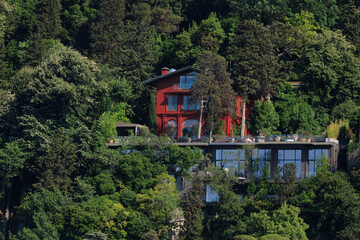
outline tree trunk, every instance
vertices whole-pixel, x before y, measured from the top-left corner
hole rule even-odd
[[[200,139],[201,137],[201,136],[202,120],[204,100],[202,99],[201,98],[200,105],[200,111],[199,122],[198,127],[197,138]]]
[[[241,137],[244,138],[245,136],[245,122],[246,118],[245,117],[246,107],[246,103],[244,99],[241,101],[243,101],[242,114],[241,130]]]
[[[12,193],[12,188],[13,188],[12,186],[7,189],[8,190],[8,194],[7,199],[5,212],[4,217],[3,227],[2,232],[4,235],[5,236],[7,236],[8,227],[8,223],[10,218],[10,208]]]

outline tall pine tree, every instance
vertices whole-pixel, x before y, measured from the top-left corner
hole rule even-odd
[[[93,59],[99,63],[108,64],[112,67],[118,67],[122,65],[124,61],[122,53],[122,49],[124,42],[124,27],[125,5],[125,0],[101,0],[99,4],[99,8],[97,18],[90,26],[90,54]]]

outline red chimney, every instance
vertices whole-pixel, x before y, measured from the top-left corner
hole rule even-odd
[[[162,70],[161,72],[161,76],[162,75],[169,73],[169,68],[165,67],[164,67],[160,70]]]

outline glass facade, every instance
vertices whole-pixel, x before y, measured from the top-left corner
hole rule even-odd
[[[301,178],[301,164],[302,154],[302,150],[298,149],[292,149],[288,150],[283,149],[279,149],[278,152],[278,165],[280,168],[280,169],[287,163],[294,163],[296,166],[296,176],[297,178]],[[281,174],[282,176],[282,171]]]
[[[309,156],[308,173],[307,177],[309,177],[316,174],[317,167],[315,161],[321,159],[321,156],[328,158],[328,156],[329,150],[327,149],[311,149],[313,150],[309,150]]]
[[[264,172],[265,166],[271,163],[271,149],[254,149],[252,153],[252,173],[255,174],[255,178],[260,178],[263,176]]]
[[[168,110],[177,110],[178,108],[178,96],[169,96],[168,99]]]
[[[245,150],[241,149],[217,149],[216,152],[216,166],[220,167],[223,169],[227,168],[228,169],[230,174],[234,174],[238,176],[245,177]]]

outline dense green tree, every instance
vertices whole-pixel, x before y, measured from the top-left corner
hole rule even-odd
[[[156,184],[156,177],[165,171],[165,167],[160,165],[159,163],[152,163],[150,159],[143,155],[139,152],[135,152],[120,157],[119,163],[117,167],[117,173],[118,177],[122,180],[125,185],[130,187],[133,191],[138,192],[145,189],[152,187]]]
[[[255,103],[251,110],[251,116],[250,114],[251,122],[250,128],[251,132],[255,133],[259,131],[268,134],[273,132],[276,131],[279,125],[279,116],[277,112],[276,113],[275,108],[273,104],[270,100],[265,100],[263,103],[259,100],[255,102]]]
[[[124,60],[122,55],[123,49],[122,49],[124,42],[124,28],[125,6],[125,0],[112,0],[110,1],[99,1],[99,8],[97,13],[97,17],[90,27],[90,54],[93,59],[99,63],[108,64],[112,67],[117,67],[122,66]]]
[[[185,232],[183,238],[186,239],[202,239],[201,237],[203,230],[203,213],[202,209],[206,206],[201,199],[204,194],[204,186],[202,181],[198,173],[193,177],[192,181],[192,188],[186,193],[181,202],[182,208],[184,212],[184,216],[186,220],[184,228]]]
[[[314,35],[314,37],[308,41],[306,50],[303,56],[303,67],[304,71],[300,78],[302,81],[304,91],[310,94],[313,105],[320,105],[331,109],[337,105],[348,100],[352,100],[359,99],[360,86],[359,67],[358,61],[354,54],[355,48],[351,43],[347,42],[344,36],[339,32],[327,31],[323,31],[323,33]]]
[[[42,1],[36,1],[36,8],[35,12],[36,14],[35,29],[31,33],[29,37],[31,42],[30,49],[30,64],[35,65],[41,60],[48,44],[47,40],[57,39],[60,33],[61,29],[61,19],[60,21],[61,7],[60,0],[46,0]]]
[[[300,209],[297,207],[292,206],[285,203],[286,204],[282,204],[280,208],[270,212],[263,210],[258,213],[255,212],[250,215],[246,222],[247,228],[247,233],[256,237],[259,237],[268,234],[275,233],[287,238],[294,239],[302,239],[307,240],[306,236],[305,231],[309,226],[299,217]]]
[[[291,201],[295,205],[301,206],[301,216],[309,226],[307,233],[309,238],[317,236],[325,238],[354,239],[358,238],[360,234],[358,230],[358,225],[359,221],[357,220],[360,216],[360,207],[359,196],[348,181],[345,173],[341,172],[334,173],[330,172],[330,165],[326,162],[328,161],[325,157],[319,165],[316,175],[307,180],[303,180],[297,187],[296,191]]]
[[[304,93],[295,89],[289,84],[283,81],[278,88],[278,96],[286,101],[283,100],[274,102],[275,108],[279,115],[280,123],[279,130],[282,132],[295,133],[300,131],[305,132],[310,132],[316,134],[321,132],[324,126],[320,126],[320,123],[317,119],[316,111],[306,100],[306,96],[304,96]]]
[[[175,179],[166,173],[162,173],[156,177],[156,184],[153,188],[149,189],[148,193],[142,194],[137,194],[136,201],[139,205],[139,210],[145,212],[149,217],[156,224],[154,229],[156,232],[165,233],[166,236],[170,229],[171,225],[171,221],[176,220],[178,212],[179,202],[179,194],[176,188]]]
[[[234,80],[235,91],[243,98],[242,101],[242,128],[245,128],[245,121],[246,103],[251,95],[266,96],[272,94],[277,83],[277,61],[273,52],[274,50],[274,44],[271,40],[271,35],[269,30],[260,23],[254,20],[240,22],[236,29],[236,35],[233,37],[233,41],[229,47],[229,59],[231,62],[231,75]],[[243,137],[244,130],[240,131]]]
[[[200,149],[195,148],[195,149],[190,148],[189,146],[185,147],[180,147],[177,145],[173,145],[170,147],[169,156],[169,162],[173,164],[176,164],[176,166],[180,167],[182,175],[187,177],[189,169],[194,166],[199,165],[203,159],[203,156]]]
[[[233,83],[227,70],[227,62],[223,57],[211,52],[206,51],[199,54],[197,64],[202,71],[198,76],[191,90],[192,94],[200,103],[199,127],[198,130],[197,137],[200,138],[203,113],[205,105],[205,99],[208,99],[206,107],[206,122],[211,136],[216,124],[220,118],[224,115],[234,116],[236,109],[236,100],[235,93],[232,88],[232,83]]]
[[[128,222],[135,221],[137,217],[135,212],[126,210],[122,204],[104,197],[98,197],[82,203],[66,206],[58,217],[62,221],[63,227],[61,225],[60,238],[69,239],[82,239],[83,234],[99,231],[104,233],[111,239],[126,239],[127,234],[126,229]]]
[[[89,30],[90,24],[96,17],[96,11],[95,4],[91,4],[91,0],[82,0],[78,1],[74,0],[61,0],[62,11],[61,13],[62,31],[60,35],[61,40],[64,44],[69,45],[81,52],[87,51],[89,47]]]
[[[56,131],[54,135],[50,140],[49,149],[45,156],[40,157],[36,162],[36,168],[38,172],[38,177],[39,181],[36,185],[38,189],[48,189],[50,190],[59,189],[66,192],[72,183],[71,176],[75,170],[76,160],[76,149],[75,144],[69,143],[65,136],[63,128]]]

